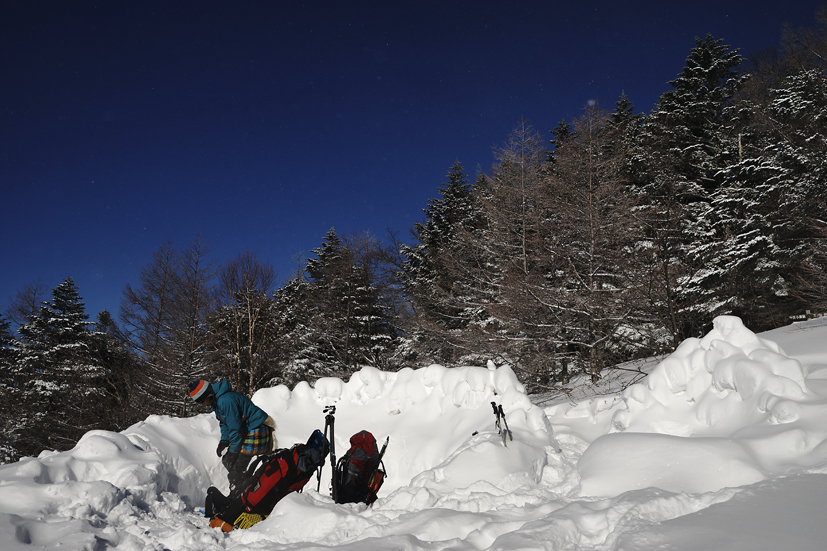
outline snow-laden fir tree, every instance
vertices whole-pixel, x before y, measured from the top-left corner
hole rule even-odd
[[[313,315],[308,306],[309,302],[308,292],[310,285],[304,277],[294,277],[273,293],[273,313],[274,323],[278,326],[280,338],[276,344],[279,354],[276,370],[267,386],[283,384],[291,388],[301,381],[314,381],[328,374],[323,365],[315,361],[317,342],[312,330]]]
[[[15,396],[21,412],[21,427],[19,431],[19,446],[21,450],[70,449],[81,435],[99,422],[98,416],[103,414],[99,406],[107,401],[102,387],[106,377],[105,369],[94,349],[87,315],[76,285],[71,277],[67,278],[53,290],[51,300],[43,302],[37,313],[17,330],[20,335],[13,372],[20,390]]]
[[[415,314],[415,324],[411,331],[411,337],[427,360],[451,363],[456,359],[451,351],[444,346],[443,332],[461,329],[471,320],[462,314],[464,310],[451,300],[454,294],[455,280],[448,265],[456,262],[458,235],[473,232],[478,221],[479,211],[472,194],[472,188],[461,164],[457,161],[450,167],[446,181],[437,188],[441,198],[428,200],[428,208],[423,209],[426,217],[424,222],[415,224],[413,230],[414,244],[400,246],[404,261],[401,278],[407,293],[411,297]]]
[[[547,162],[553,166],[555,159],[555,152],[571,137],[572,131],[572,125],[565,119],[561,119],[555,127],[550,132],[552,135],[552,139],[548,141],[551,147],[547,154]]]
[[[11,462],[17,459],[20,455],[15,447],[16,431],[19,422],[20,410],[16,407],[15,395],[17,391],[17,384],[14,375],[14,354],[15,340],[11,332],[11,322],[0,312],[0,464]]]
[[[663,317],[676,343],[688,336],[694,335],[702,325],[711,321],[717,300],[712,290],[705,287],[703,250],[718,238],[707,222],[713,195],[721,183],[719,172],[738,157],[728,140],[722,113],[747,78],[736,70],[742,60],[741,55],[708,34],[704,39],[697,38],[682,72],[670,84],[672,88],[661,96],[652,113],[642,125],[630,165],[632,177],[645,207],[639,211],[641,221],[647,229],[647,238],[659,269],[658,287],[662,290]]]
[[[722,184],[715,192],[709,218],[717,239],[698,251],[705,260],[703,287],[715,290],[717,308],[713,313],[731,313],[741,317],[756,329],[770,329],[786,322],[788,316],[808,309],[808,304],[801,302],[795,289],[802,269],[813,249],[811,245],[819,236],[813,224],[823,219],[827,173],[827,77],[818,69],[792,75],[769,92],[769,102],[764,104],[757,98],[748,98],[731,109],[733,120],[747,123],[736,127],[740,159],[720,172]]]
[[[304,268],[307,280],[292,282],[289,286],[290,293],[277,298],[278,304],[291,308],[290,325],[297,344],[289,371],[304,371],[309,380],[323,376],[345,377],[363,365],[387,368],[397,345],[396,327],[391,320],[391,310],[388,305],[389,296],[384,290],[387,284],[378,268],[382,255],[382,246],[369,235],[349,236],[342,240],[332,228],[325,237],[321,246],[313,250],[315,257],[308,260]],[[298,301],[300,308],[293,306]]]

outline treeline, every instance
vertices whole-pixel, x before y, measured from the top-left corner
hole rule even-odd
[[[449,366],[509,362],[530,389],[539,389],[583,372],[599,379],[602,370],[627,360],[669,352],[684,339],[702,334],[717,314],[738,315],[755,332],[780,326],[806,310],[825,311],[827,132],[827,12],[821,10],[817,29],[785,32],[783,48],[744,61],[737,51],[710,36],[697,41],[680,73],[649,114],[635,114],[631,101],[623,95],[610,112],[590,104],[576,120],[559,122],[548,139],[522,120],[498,150],[489,173],[470,176],[457,161],[407,240],[330,232],[291,281],[278,282],[271,266],[249,252],[220,265],[212,260],[199,238],[180,251],[169,242],[158,249],[134,285],[125,287],[118,323],[105,311],[90,325],[74,282],[67,278],[44,303],[35,296],[44,290],[32,285],[18,294],[1,326],[3,374],[0,384],[4,448],[7,459],[69,446],[89,428],[121,429],[151,414],[192,415],[184,390],[187,380],[226,377],[238,391],[251,395],[257,388],[333,376],[345,378],[365,364],[389,370],[439,363]],[[20,327],[12,336],[10,319]]]

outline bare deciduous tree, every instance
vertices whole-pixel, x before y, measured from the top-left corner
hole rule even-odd
[[[212,316],[212,348],[235,390],[250,395],[274,376],[278,360],[276,344],[281,329],[274,315],[271,295],[275,289],[277,278],[271,265],[260,262],[254,253],[247,251],[223,266],[219,272],[216,296],[217,306]]]
[[[165,243],[153,255],[153,261],[142,269],[139,277],[141,284],[137,289],[127,284],[122,298],[120,316],[126,338],[143,368],[141,376],[137,377],[134,395],[135,408],[146,413],[186,415],[190,404],[185,394],[186,382],[209,374],[205,344],[206,334],[205,318],[210,307],[209,296],[214,272],[212,263],[206,260],[208,250],[199,237],[182,253],[176,250],[170,242]]]
[[[48,287],[39,279],[27,284],[21,289],[16,292],[15,296],[10,299],[6,312],[8,320],[18,326],[22,325],[28,322],[31,316],[36,315],[44,299],[49,291]]]
[[[569,364],[577,370],[596,374],[634,351],[638,337],[633,328],[639,324],[638,304],[635,295],[633,259],[637,225],[633,215],[633,200],[624,191],[624,158],[621,137],[609,122],[609,115],[592,105],[574,123],[571,137],[556,153],[555,171],[546,188],[548,215],[544,217],[544,249],[550,257],[543,287],[544,303],[560,324],[559,337],[570,357]]]

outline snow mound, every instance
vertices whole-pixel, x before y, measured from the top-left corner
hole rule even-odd
[[[480,479],[510,489],[519,484],[539,481],[545,464],[546,447],[558,449],[551,426],[543,410],[532,404],[511,368],[507,365],[496,368],[492,364],[487,368],[476,367],[446,368],[437,364],[418,370],[406,369],[391,373],[366,366],[346,382],[333,378],[320,379],[313,387],[301,382],[292,392],[283,386],[259,390],[251,399],[277,421],[277,436],[282,445],[306,440],[314,428],[324,428],[323,407],[336,405],[335,448],[339,457],[349,448],[349,437],[362,429],[371,431],[379,443],[391,437],[384,461],[389,473],[383,493],[410,486],[416,476],[418,486],[433,487],[438,494],[447,491],[451,485],[462,489]],[[494,429],[494,417],[490,402],[502,404],[513,439],[535,451],[499,457],[504,447]],[[487,457],[492,467],[479,474],[465,467],[478,461],[481,455]],[[525,469],[524,459],[528,460],[529,470]]]
[[[324,426],[324,407],[336,405],[335,446],[339,457],[349,448],[349,436],[365,428],[381,442],[390,437],[385,463],[389,476],[374,506],[334,504],[329,496],[330,465],[323,469],[319,492],[313,479],[302,492],[285,497],[263,523],[227,534],[211,528],[199,509],[209,484],[226,490],[226,474],[215,453],[219,425],[212,414],[185,419],[152,416],[120,433],[90,431],[72,451],[46,453],[0,468],[0,549],[145,549],[194,550],[315,549],[419,551],[521,549],[698,549],[697,536],[706,548],[746,541],[755,549],[822,549],[827,528],[819,519],[827,501],[821,488],[827,487],[827,371],[827,322],[813,320],[755,336],[734,318],[721,317],[707,336],[686,341],[671,356],[613,370],[604,383],[578,392],[560,388],[559,398],[538,397],[543,403],[558,400],[543,410],[532,404],[509,366],[448,369],[437,365],[388,373],[365,367],[347,381],[331,378],[310,384],[262,389],[252,398],[277,420],[277,436],[283,448],[306,440],[313,430]],[[502,403],[513,436],[506,449],[495,428],[491,402]],[[642,382],[619,393],[625,380]]]
[[[739,318],[724,316],[714,319],[714,329],[702,339],[688,339],[658,365],[645,382],[631,386],[622,394],[626,407],[615,412],[612,424],[615,431],[652,432],[682,436],[714,435],[719,436],[730,435],[742,427],[754,424],[768,417],[774,417],[779,423],[792,420],[781,412],[773,412],[774,407],[789,400],[798,401],[804,398],[806,388],[802,366],[798,361],[788,358],[775,343],[761,339],[744,327]]]
[[[757,482],[769,476],[824,462],[827,433],[821,425],[800,420],[811,419],[814,409],[827,414],[827,407],[810,393],[801,362],[787,356],[775,342],[760,338],[746,328],[737,317],[723,316],[715,319],[712,331],[701,339],[687,339],[673,353],[658,364],[645,381],[631,386],[624,391],[620,401],[593,400],[568,415],[588,417],[595,423],[610,416],[607,434],[597,438],[580,458],[581,490],[584,495],[615,495],[624,491],[652,486],[671,491],[705,492]]]
[[[494,509],[502,504],[495,496],[534,492],[543,478],[548,456],[560,449],[544,411],[530,402],[510,366],[448,368],[438,365],[389,373],[365,366],[346,382],[333,378],[298,384],[292,391],[283,386],[259,390],[252,399],[277,421],[276,436],[282,448],[307,440],[313,430],[325,428],[325,406],[336,405],[334,442],[339,458],[348,449],[350,436],[363,429],[373,432],[380,444],[390,438],[384,461],[388,474],[378,502],[366,513],[364,505],[336,506],[329,497],[330,465],[323,471],[321,491],[315,492],[315,477],[302,495],[291,496],[269,518],[252,529],[231,535],[239,545],[275,538],[279,541],[306,541],[309,530],[316,541],[335,543],[352,539],[363,532],[380,534],[388,519],[425,508],[450,506],[478,511]],[[22,543],[61,541],[49,527],[59,520],[70,522],[68,531],[86,533],[77,542],[104,541],[111,545],[141,548],[160,539],[148,540],[134,528],[147,516],[173,519],[203,504],[208,487],[214,485],[227,492],[226,474],[215,451],[219,436],[218,422],[211,413],[185,419],[154,415],[120,433],[92,430],[70,452],[49,452],[0,468],[0,524],[5,522]],[[491,402],[502,404],[512,436],[506,449],[495,427]],[[169,535],[168,545],[174,545],[186,530]],[[192,514],[185,526],[205,520]],[[421,527],[422,535],[434,534],[434,528]],[[192,544],[192,534],[182,540]]]

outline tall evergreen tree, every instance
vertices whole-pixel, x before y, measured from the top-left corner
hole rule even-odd
[[[0,312],[0,365],[2,368],[4,377],[7,373],[8,368],[12,362],[13,355],[12,354],[15,344],[15,340],[12,334],[10,321]]]
[[[309,282],[298,274],[273,293],[273,321],[279,328],[279,339],[274,345],[279,351],[276,371],[267,384],[271,386],[282,384],[291,387],[303,380],[313,381],[326,375],[324,367],[315,361],[317,344],[313,327],[314,313],[310,310]]]
[[[468,321],[460,316],[458,310],[445,299],[452,293],[455,282],[445,265],[453,255],[453,248],[458,232],[472,232],[479,216],[479,211],[472,194],[472,188],[461,164],[457,161],[449,169],[447,182],[441,184],[438,190],[440,198],[430,199],[424,212],[426,217],[425,221],[414,225],[413,236],[416,242],[413,246],[402,245],[401,250],[404,260],[402,280],[406,290],[413,300],[419,323],[414,330],[423,341],[421,345],[426,346],[428,327],[433,324],[442,329],[455,329],[464,326]],[[434,360],[445,361],[437,355]]]
[[[707,200],[717,186],[716,173],[735,157],[722,131],[724,109],[743,84],[746,75],[736,71],[743,58],[734,50],[708,34],[705,39],[695,38],[696,46],[692,48],[683,70],[675,80],[669,82],[673,89],[666,92],[660,97],[654,111],[644,127],[643,139],[655,155],[664,157],[665,166],[654,166],[655,170],[667,170],[682,182],[681,191],[686,204]]]
[[[615,130],[617,134],[617,138],[612,142],[618,142],[616,148],[622,148],[627,156],[626,162],[627,166],[630,162],[635,143],[638,139],[640,131],[644,118],[641,114],[635,114],[633,104],[624,92],[615,104],[615,109],[610,116],[609,123]],[[628,168],[626,170],[629,176],[632,175]]]
[[[381,282],[375,264],[382,255],[381,247],[372,236],[352,236],[343,241],[332,228],[325,237],[321,246],[313,251],[317,255],[306,263],[307,284],[292,286],[295,291],[300,287],[306,310],[294,323],[303,328],[302,345],[295,360],[312,374],[343,376],[353,372],[361,365],[388,366],[388,357],[392,355],[397,337],[395,327],[391,322]]]
[[[106,401],[100,383],[106,376],[104,368],[92,350],[88,319],[76,285],[71,277],[67,278],[52,291],[52,300],[43,303],[36,315],[18,329],[21,337],[15,369],[22,386],[20,396],[23,411],[28,413],[27,425],[20,430],[21,449],[29,450],[50,448],[60,450],[70,448],[82,434],[99,423],[100,405]]]
[[[675,344],[711,321],[717,298],[710,294],[706,277],[706,264],[711,245],[717,240],[708,221],[713,197],[721,183],[721,170],[737,159],[737,149],[731,148],[723,116],[724,110],[747,78],[736,70],[743,59],[720,40],[707,35],[705,39],[697,39],[678,78],[670,82],[673,88],[661,96],[653,112],[643,124],[630,164],[632,177],[645,205],[640,211],[640,219],[647,229],[647,238],[659,269],[655,287],[660,290],[663,319],[672,334]]]
[[[740,149],[739,161],[721,171],[723,184],[715,194],[710,216],[717,241],[709,245],[706,258],[705,287],[713,289],[718,300],[716,313],[731,313],[739,316],[756,329],[770,329],[786,322],[789,316],[808,308],[796,298],[795,283],[812,251],[809,243],[821,236],[812,221],[822,219],[827,171],[827,80],[822,71],[814,70],[794,75],[770,92],[770,102],[765,105],[749,100],[733,109],[735,121],[745,120],[747,125],[737,126]],[[748,116],[737,117],[744,110]]]
[[[16,395],[18,391],[14,367],[14,351],[16,342],[11,332],[11,322],[0,313],[0,464],[8,463],[17,460],[20,455],[16,446],[16,431],[19,421],[20,411],[16,402]]]
[[[547,154],[547,162],[553,165],[555,161],[555,152],[565,144],[572,134],[572,126],[566,119],[562,119],[558,123],[555,128],[550,131],[552,138],[549,142],[551,147]]]

